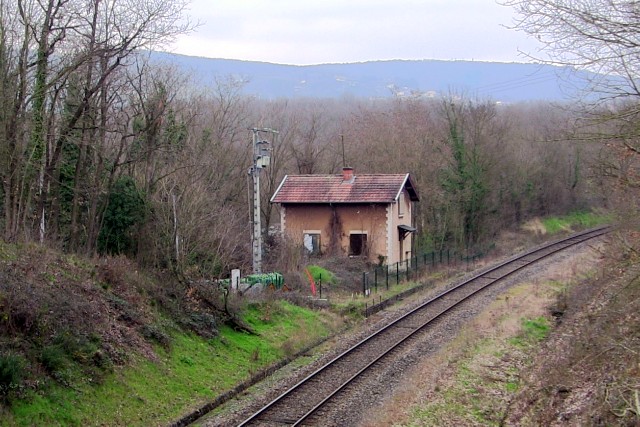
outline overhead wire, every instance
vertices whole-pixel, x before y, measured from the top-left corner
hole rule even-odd
[[[483,85],[475,88],[475,91],[479,93],[492,93],[501,92],[544,83],[556,80],[558,80],[558,76],[556,72],[550,71],[546,71],[539,74],[534,74],[494,83]]]

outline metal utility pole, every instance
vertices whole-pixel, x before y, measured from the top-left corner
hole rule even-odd
[[[260,133],[266,133],[277,134],[278,132],[269,128],[251,128],[253,135],[252,143],[253,153],[253,166],[248,170],[253,179],[253,210],[252,251],[253,273],[258,274],[262,273],[262,237],[261,218],[260,195],[260,171],[270,165],[270,154],[271,148],[269,148],[270,143],[266,140],[260,140]]]

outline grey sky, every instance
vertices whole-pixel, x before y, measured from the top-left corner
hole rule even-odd
[[[173,52],[205,57],[250,60],[291,64],[335,63],[395,59],[459,59],[510,62],[524,62],[528,61],[518,51],[535,52],[536,42],[525,35],[504,27],[512,24],[512,9],[497,4],[494,0],[245,0],[192,0],[191,16],[203,24],[193,34],[180,38],[172,48]]]

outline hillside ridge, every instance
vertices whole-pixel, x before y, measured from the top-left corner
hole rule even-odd
[[[318,98],[337,98],[347,96],[366,98],[416,97],[437,98],[450,93],[457,93],[504,102],[515,102],[545,100],[550,101],[567,101],[576,98],[595,74],[575,70],[569,67],[530,63],[457,60],[386,60],[346,63],[331,63],[311,65],[293,65],[243,60],[197,57],[161,52],[151,52],[151,60],[175,65],[192,76],[196,84],[211,84],[216,78],[229,77],[244,84],[244,93],[266,99],[305,97]]]

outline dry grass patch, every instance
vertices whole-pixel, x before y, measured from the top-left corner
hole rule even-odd
[[[522,227],[522,229],[533,234],[542,236],[547,234],[546,228],[542,222],[539,218],[535,218],[525,223]]]

